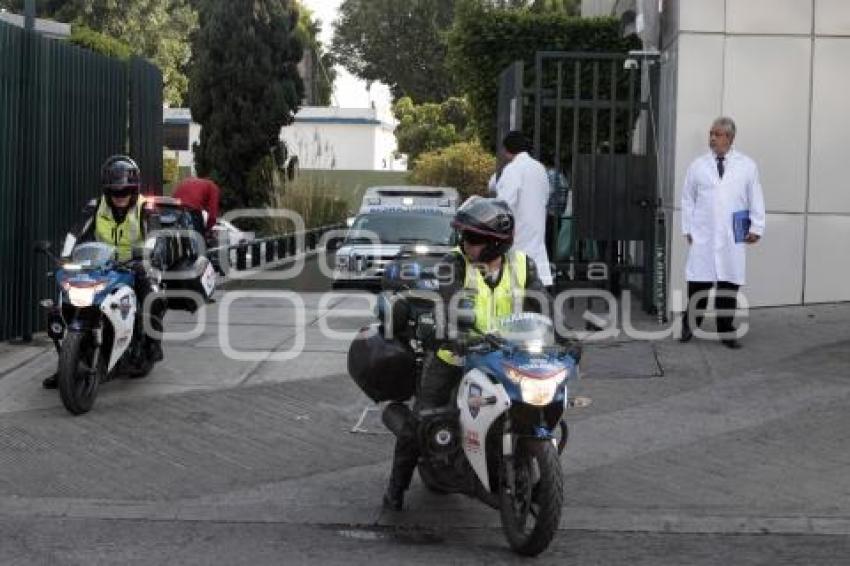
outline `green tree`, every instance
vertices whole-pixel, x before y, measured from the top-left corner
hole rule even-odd
[[[411,164],[423,153],[446,147],[453,144],[473,139],[474,135],[471,125],[471,110],[466,100],[462,98],[450,98],[442,103],[424,103],[417,106],[410,97],[404,97],[393,104],[393,111],[398,123],[395,133],[398,143],[398,152],[407,154]]]
[[[38,0],[36,4],[38,16],[73,23],[114,38],[131,47],[134,53],[150,60],[162,70],[164,83],[164,100],[172,105],[181,106],[188,87],[186,68],[189,58],[189,35],[197,24],[197,16],[189,0]],[[5,0],[10,9],[23,12],[23,0]]]
[[[332,44],[333,59],[354,75],[368,82],[379,81],[387,84],[396,99],[409,95],[417,103],[443,100],[455,93],[451,75],[445,67],[447,48],[445,36],[453,21],[455,0],[343,0],[339,10],[339,18],[334,24],[334,38]]]
[[[281,127],[292,123],[303,93],[303,85],[296,67],[302,57],[303,47],[297,35],[298,11],[291,0],[201,0],[199,28],[193,36],[189,97],[193,119],[202,126],[200,144],[195,146],[195,162],[199,174],[215,178],[223,188],[223,207],[258,207],[269,203],[269,188],[249,183],[249,178],[278,144]]]
[[[325,106],[330,105],[333,92],[333,84],[336,78],[336,74],[331,53],[327,51],[320,39],[321,31],[321,25],[315,18],[314,13],[303,5],[299,5],[299,20],[297,30],[299,38],[306,49],[311,49],[316,57],[314,73],[315,87],[318,91],[318,104]],[[305,77],[309,80],[314,77]]]

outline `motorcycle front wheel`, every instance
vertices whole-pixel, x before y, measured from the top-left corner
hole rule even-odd
[[[58,363],[58,387],[61,400],[66,409],[74,415],[81,415],[91,410],[96,398],[100,379],[99,360],[95,359],[97,351],[92,334],[88,332],[69,332],[63,341]]]
[[[512,549],[520,555],[529,556],[536,556],[545,550],[551,542],[559,525],[563,500],[563,478],[556,447],[551,441],[532,439],[524,439],[519,444],[516,453],[511,461],[513,468],[514,485],[506,485],[504,477],[508,475],[504,473],[500,490],[500,512],[503,531]]]

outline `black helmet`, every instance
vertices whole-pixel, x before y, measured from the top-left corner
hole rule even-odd
[[[131,194],[138,194],[140,189],[140,173],[139,168],[133,159],[125,155],[114,155],[106,160],[101,168],[101,188],[105,194],[126,192],[126,189],[130,189]]]
[[[480,254],[479,261],[490,261],[505,253],[511,248],[513,241],[515,222],[513,213],[505,201],[497,199],[472,196],[459,207],[451,225],[460,233],[462,240],[483,242],[487,244]]]

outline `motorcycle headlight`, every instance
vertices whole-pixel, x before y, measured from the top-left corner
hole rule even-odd
[[[66,283],[64,286],[70,303],[74,306],[79,308],[91,306],[97,293],[102,292],[105,288],[105,284],[102,283],[91,286],[76,286]]]
[[[545,406],[551,403],[557,391],[558,386],[563,382],[567,375],[567,369],[563,369],[553,373],[543,375],[527,373],[515,367],[506,364],[505,367],[507,377],[519,386],[522,396],[524,402],[534,406]]]

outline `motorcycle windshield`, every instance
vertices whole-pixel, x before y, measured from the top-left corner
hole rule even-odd
[[[79,266],[83,269],[99,269],[105,266],[109,262],[115,260],[115,250],[114,246],[99,242],[88,242],[76,246],[71,254],[70,263]]]
[[[555,344],[553,324],[550,318],[541,314],[527,312],[529,313],[521,313],[502,318],[496,322],[494,332],[503,338],[530,352],[540,351],[544,348]]]

